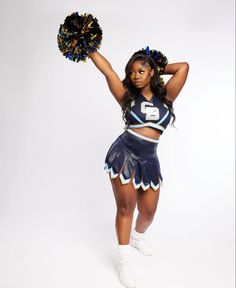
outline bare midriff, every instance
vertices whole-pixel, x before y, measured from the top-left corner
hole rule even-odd
[[[142,136],[146,136],[154,139],[159,139],[161,135],[161,133],[157,130],[153,128],[147,127],[143,127],[139,128],[129,128],[131,129],[138,133],[144,135]]]

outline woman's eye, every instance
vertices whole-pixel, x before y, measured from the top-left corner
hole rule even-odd
[[[142,74],[146,71],[142,70],[138,72],[140,73],[141,74]],[[130,72],[130,76],[133,76],[134,74],[134,72]]]

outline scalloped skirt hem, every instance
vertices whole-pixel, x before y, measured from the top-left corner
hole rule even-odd
[[[133,186],[135,190],[140,188],[144,191],[151,187],[156,192],[160,186],[163,186],[163,178],[161,172],[159,161],[157,155],[156,150],[158,143],[154,143],[146,140],[130,133],[126,130],[113,142],[109,149],[105,158],[104,169],[109,174],[111,179],[119,178],[122,185],[132,182]]]

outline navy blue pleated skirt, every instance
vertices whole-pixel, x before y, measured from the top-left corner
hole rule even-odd
[[[163,179],[161,172],[159,161],[156,151],[157,150],[158,140],[144,136],[131,129],[127,129],[113,142],[108,151],[105,158],[105,163],[104,168],[106,172],[110,174],[111,179],[115,178],[119,175],[120,180],[122,184],[126,184],[132,181],[135,189],[142,188],[145,192],[150,186],[155,192],[162,183]]]

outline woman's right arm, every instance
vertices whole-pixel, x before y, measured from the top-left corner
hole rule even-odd
[[[111,65],[105,57],[101,55],[98,51],[96,51],[89,54],[89,58],[92,60],[95,65],[102,73],[106,78],[109,88],[111,92],[119,104],[121,105],[125,93],[127,89],[125,89],[122,82],[116,73],[113,69]]]

